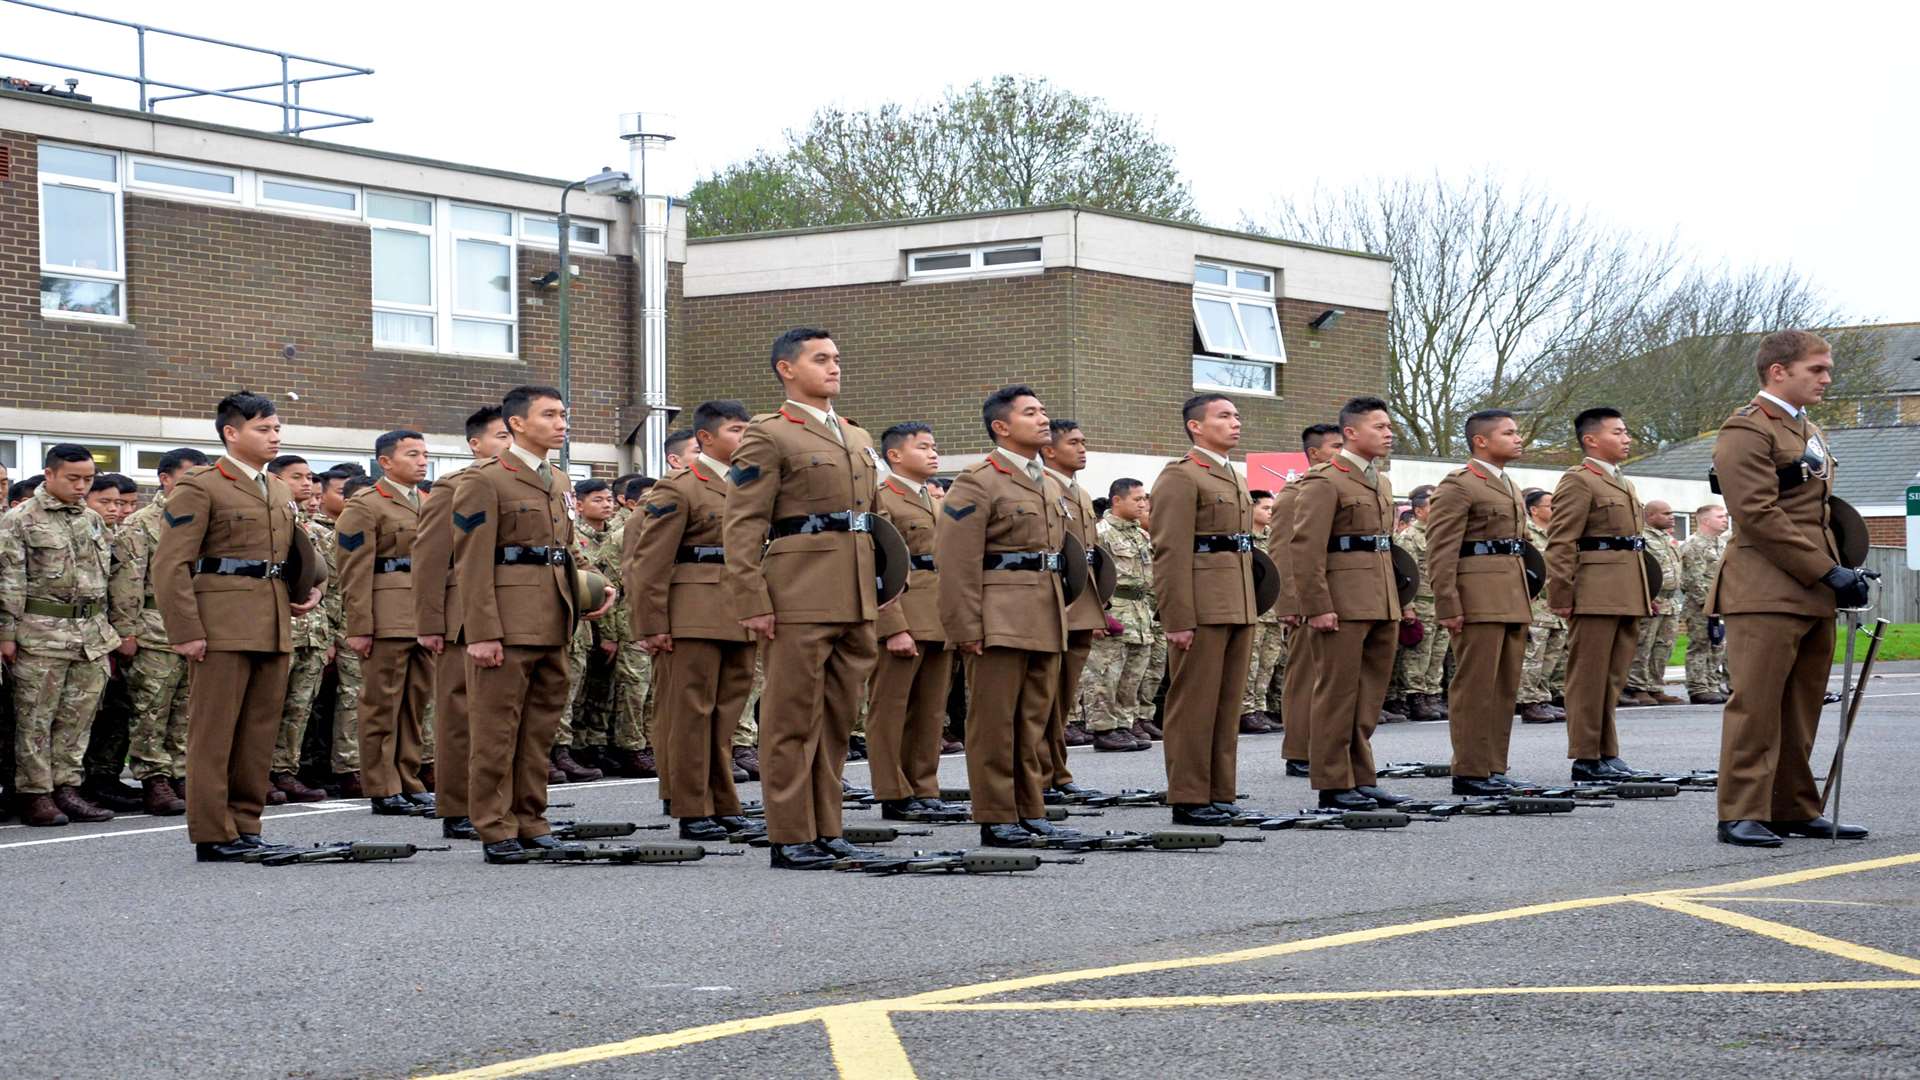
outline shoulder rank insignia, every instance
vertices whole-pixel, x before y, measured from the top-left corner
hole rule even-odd
[[[645,505],[645,509],[649,516],[656,519],[669,515],[679,509],[677,504],[670,504],[658,505],[649,503]]]
[[[465,533],[470,533],[486,521],[486,512],[482,511],[469,515],[464,515],[454,510],[452,517],[453,523]]]
[[[732,484],[737,487],[743,487],[758,479],[762,473],[758,465],[747,465],[745,466],[732,466],[729,471],[729,477]]]
[[[177,516],[162,508],[162,514],[166,523],[170,527],[174,527],[187,524],[193,520],[196,515],[190,514],[181,515]]]
[[[351,534],[339,534],[337,540],[339,547],[348,552],[356,550],[364,544],[365,538],[364,531]]]
[[[952,519],[958,521],[963,519],[974,512],[978,508],[972,505],[961,507],[957,507],[951,504],[947,504],[942,507],[944,513]]]

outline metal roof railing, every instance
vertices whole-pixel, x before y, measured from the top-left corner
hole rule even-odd
[[[312,131],[373,122],[372,118],[303,104],[302,91],[304,84],[372,74],[371,68],[329,61],[276,49],[254,46],[50,6],[28,0],[0,0],[5,3],[59,15],[119,26],[135,31],[138,70],[132,74],[102,70],[53,60],[0,52],[0,58],[132,83],[138,87],[140,111],[155,112],[159,102],[208,97],[276,108],[281,112],[281,134],[296,136]],[[223,88],[198,87],[154,78],[148,71],[147,38],[149,34],[203,43],[278,58],[281,76],[276,80]],[[322,69],[316,73],[295,75],[292,68],[295,63],[315,65]],[[252,92],[278,89],[278,98],[251,96]],[[329,118],[325,122],[307,123],[306,114]],[[178,91],[155,96],[153,89]]]

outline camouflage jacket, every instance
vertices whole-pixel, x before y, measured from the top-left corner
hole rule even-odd
[[[333,645],[338,636],[344,632],[344,625],[336,624],[334,616],[343,613],[342,605],[330,605],[324,602],[305,615],[293,617],[291,628],[294,648],[324,648]],[[296,525],[307,532],[317,549],[328,564],[327,596],[334,593],[334,531],[318,524],[314,518],[303,510],[296,510]]]
[[[1260,615],[1258,621],[1263,624],[1276,625],[1281,625],[1280,603],[1275,603],[1272,607]],[[1257,531],[1254,535],[1254,545],[1261,551],[1267,551],[1272,531],[1271,525],[1267,528]]]
[[[1156,631],[1152,590],[1152,549],[1150,535],[1136,522],[1125,521],[1109,513],[1097,524],[1097,538],[1114,556],[1116,575],[1116,592],[1107,611],[1126,628],[1120,638],[1125,644],[1151,645]]]
[[[1680,548],[1682,586],[1685,597],[1685,612],[1690,615],[1704,614],[1706,597],[1713,583],[1726,548],[1727,538],[1724,532],[1717,537],[1695,532]]]
[[[1668,532],[1649,526],[1643,526],[1642,533],[1649,550],[1659,564],[1663,580],[1662,592],[1656,599],[1659,613],[1665,615],[1681,615],[1684,598],[1680,545]]]
[[[1432,590],[1428,570],[1428,548],[1429,544],[1425,521],[1416,519],[1409,527],[1393,537],[1393,542],[1401,547],[1414,557],[1420,569],[1420,578],[1414,603],[1431,607],[1436,600]]]
[[[1547,595],[1544,588],[1531,600],[1532,626],[1550,630],[1563,630],[1568,628],[1565,620],[1555,614],[1547,607]],[[1526,522],[1527,539],[1544,558],[1548,542],[1547,530],[1529,516]]]
[[[112,566],[109,591],[111,625],[119,637],[134,636],[142,648],[166,649],[169,642],[152,587],[152,559],[157,548],[167,495],[162,493],[126,519],[115,533],[112,542]]]
[[[120,643],[107,614],[112,557],[103,518],[83,504],[63,504],[41,487],[28,500],[0,517],[0,641],[14,641],[30,652],[53,658],[93,660],[105,655]],[[82,617],[31,611],[28,607],[50,604],[94,607],[94,614]]]
[[[618,588],[621,578],[621,555],[625,524],[617,524],[618,514],[610,519],[604,532],[583,519],[575,520],[575,537],[586,563]],[[628,637],[629,623],[626,598],[623,593],[606,615],[592,624],[596,635],[602,641],[623,641]]]
[[[345,611],[337,558],[337,535],[334,520],[314,515],[307,522],[316,546],[328,564],[328,577],[322,602],[315,611],[325,613],[325,623],[330,643],[336,643],[345,637]]]

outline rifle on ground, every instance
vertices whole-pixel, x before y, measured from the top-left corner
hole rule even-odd
[[[1538,796],[1513,795],[1480,797],[1457,800],[1416,800],[1399,804],[1395,809],[1404,813],[1431,815],[1435,819],[1459,816],[1491,816],[1498,815],[1531,816],[1570,813],[1578,806],[1611,806],[1609,802]]]
[[[408,858],[421,851],[451,851],[449,846],[427,847],[404,843],[349,841],[318,845],[308,848],[283,847],[262,849],[265,853],[255,861],[264,866],[284,866],[305,863],[330,862],[353,862],[357,863],[398,860]]]
[[[1049,858],[1027,852],[980,850],[972,851],[956,850],[952,851],[916,852],[909,856],[868,859],[842,859],[833,866],[835,870],[886,876],[925,873],[955,873],[978,874],[1024,872],[1036,870],[1041,864],[1080,865],[1085,861],[1080,857]]]
[[[661,841],[627,845],[587,845],[570,843],[554,848],[530,850],[524,853],[525,858],[513,861],[559,863],[578,863],[601,862],[620,865],[672,863],[698,861],[708,856],[737,856],[745,853],[736,851],[711,851],[698,844]]]
[[[1381,778],[1396,779],[1425,778],[1446,778],[1452,776],[1450,763],[1433,763],[1417,762],[1389,763],[1376,769],[1376,775]]]
[[[1677,796],[1681,789],[1675,784],[1659,782],[1624,781],[1585,781],[1563,786],[1515,785],[1512,789],[1512,795],[1526,797],[1571,799],[1587,802],[1665,798]]]
[[[1626,779],[1630,782],[1649,783],[1671,785],[1684,790],[1709,791],[1717,789],[1718,774],[1717,770],[1695,770],[1684,773],[1635,772]]]
[[[1283,831],[1329,829],[1339,828],[1353,830],[1406,828],[1413,819],[1412,815],[1394,810],[1318,812],[1311,810],[1304,810],[1297,814],[1267,818],[1256,827],[1264,831]],[[1446,820],[1443,816],[1430,820]]]
[[[1156,851],[1180,851],[1218,848],[1229,842],[1257,843],[1264,842],[1264,836],[1230,836],[1217,832],[1174,830],[1161,830],[1150,833],[1112,832],[1074,836],[1032,835],[1024,846],[1054,850],[1078,852],[1151,850]]]
[[[625,837],[642,830],[655,831],[671,829],[670,824],[651,824],[643,825],[631,822],[610,822],[555,820],[550,823],[552,838],[558,841],[582,841]]]
[[[863,845],[889,843],[901,837],[921,837],[934,835],[932,830],[901,829],[888,826],[864,826],[848,825],[843,827],[841,836],[850,844]],[[744,832],[731,834],[728,842],[758,847],[769,847],[772,843],[764,832]]]

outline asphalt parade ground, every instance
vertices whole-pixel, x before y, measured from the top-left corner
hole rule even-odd
[[[536,1077],[1147,1078],[1634,1075],[1920,1077],[1920,817],[1913,794],[1920,771],[1920,665],[1883,665],[1849,749],[1842,816],[1875,830],[1866,842],[1792,840],[1780,849],[1735,849],[1713,841],[1713,794],[1701,791],[1548,817],[1475,818],[1369,832],[1281,832],[1209,852],[1108,852],[1018,876],[877,876],[769,871],[765,851],[680,865],[485,867],[474,843],[389,864],[195,865],[181,820],[128,815],[103,825],[47,830],[1,825],[0,1074],[9,1077]],[[1623,755],[1637,768],[1679,771],[1716,765],[1719,708],[1676,706],[1622,711]],[[266,839],[295,845],[356,838],[442,844],[433,821],[373,817],[359,801],[275,808]],[[557,818],[661,822],[654,781],[612,781],[556,788]],[[1284,778],[1278,735],[1241,740],[1241,783],[1249,805],[1276,812],[1310,804],[1306,780]],[[1164,786],[1159,748],[1134,754],[1074,753],[1077,780],[1103,789]],[[1512,774],[1546,782],[1566,779],[1563,727],[1516,725]],[[1381,761],[1447,760],[1445,724],[1397,724],[1375,736]],[[1167,828],[1165,809],[1115,809],[1071,824],[1096,830]],[[978,840],[964,825],[891,847],[956,848]],[[1408,794],[1444,796],[1446,780],[1386,781]],[[1839,723],[1831,706],[1815,758],[1823,774]],[[964,762],[948,758],[942,778],[964,784]],[[849,823],[879,824],[878,810],[848,812]]]

